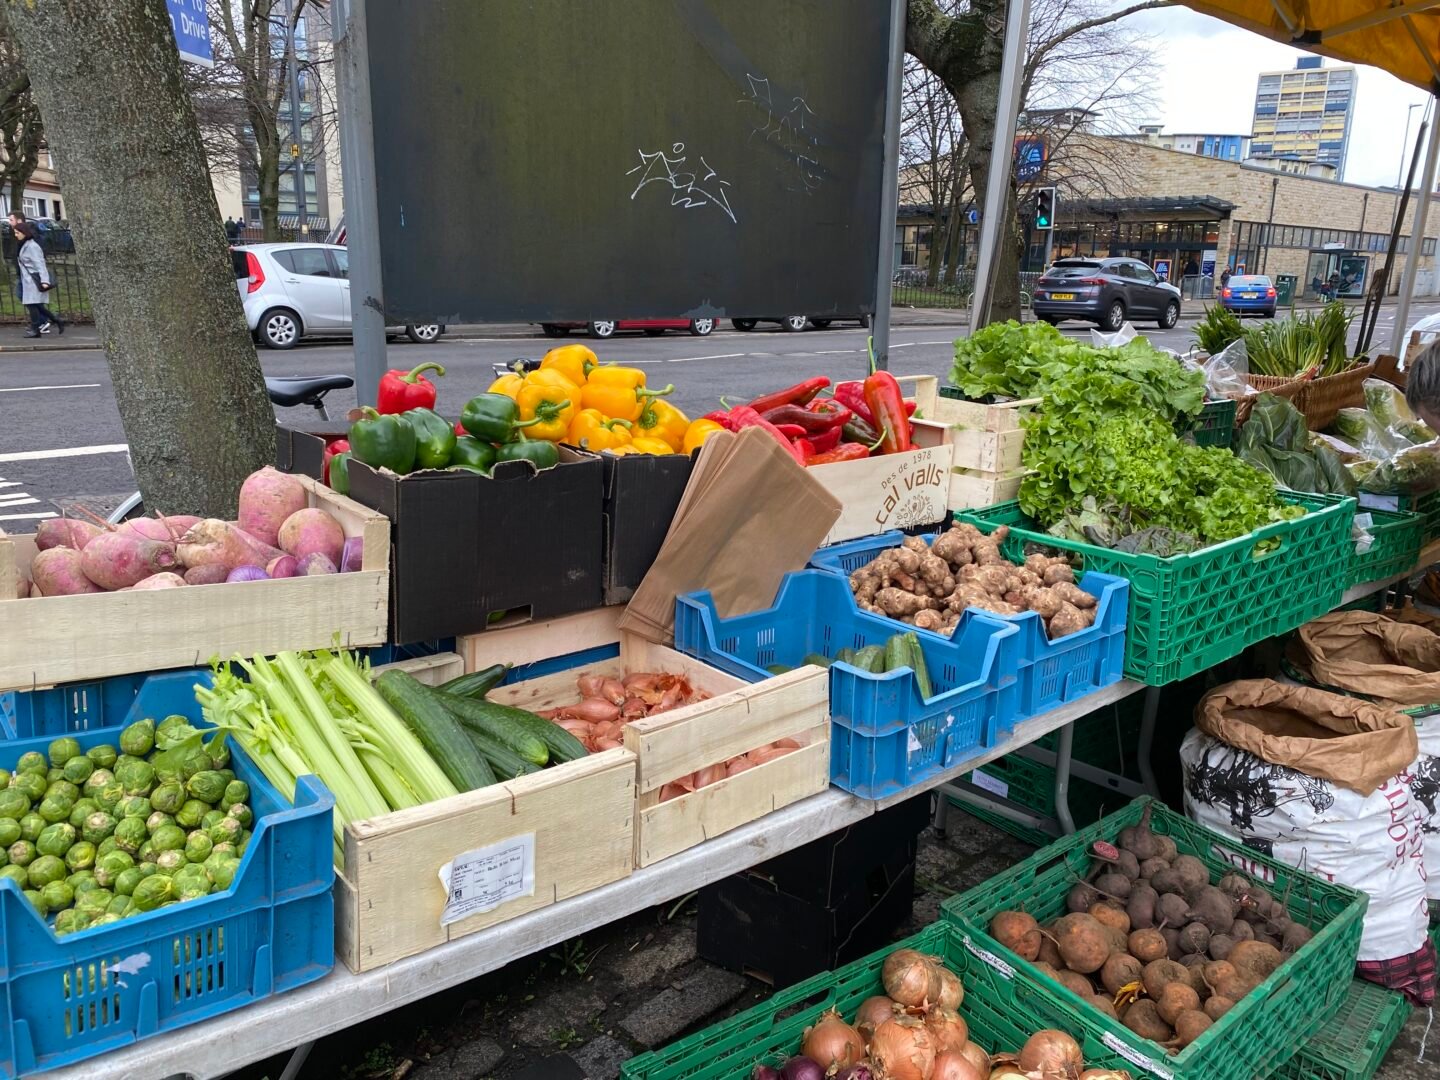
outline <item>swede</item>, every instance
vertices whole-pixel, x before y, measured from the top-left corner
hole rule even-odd
[[[223,583],[227,576],[228,570],[223,564],[211,564],[186,569],[183,575],[186,585],[205,585]]]
[[[271,579],[284,578],[296,576],[298,567],[298,560],[293,556],[287,554],[278,556],[267,564],[265,568],[267,574]]]
[[[312,553],[324,554],[331,564],[338,566],[341,562],[345,537],[342,529],[338,522],[321,508],[305,508],[291,514],[280,527],[279,546],[286,553],[300,559]]]
[[[243,483],[239,495],[238,526],[270,546],[280,546],[279,539],[281,529],[288,518],[306,507],[307,497],[305,489],[295,477],[282,473],[269,465],[249,475]],[[298,556],[305,552],[289,552]]]
[[[149,576],[133,585],[133,591],[147,591],[179,587],[184,587],[187,583],[184,578],[174,572],[166,571]]]
[[[67,547],[56,547],[39,552],[32,561],[30,571],[34,587],[45,596],[77,595],[105,591],[84,575],[81,563],[82,553]]]
[[[114,590],[132,586],[152,575],[173,568],[179,563],[174,545],[145,539],[136,535],[117,531],[102,534],[90,541],[81,553],[81,568],[86,577],[103,589]]]
[[[205,519],[191,528],[182,538],[178,549],[181,562],[188,568],[212,565],[223,565],[227,571],[241,565],[264,565],[282,553],[251,536],[234,524],[218,519]]]
[[[55,547],[65,547],[79,551],[103,531],[96,526],[82,521],[63,518],[42,520],[37,527],[35,542],[37,549],[42,552]]]
[[[186,531],[203,519],[190,515],[175,515],[155,518],[142,517],[130,519],[118,526],[118,531],[131,533],[156,541],[175,543],[184,535]]]
[[[338,572],[334,562],[326,555],[320,552],[312,552],[298,559],[296,576],[310,576],[334,574]]]

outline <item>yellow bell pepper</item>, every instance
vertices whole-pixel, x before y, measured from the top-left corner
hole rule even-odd
[[[595,409],[584,409],[577,412],[570,424],[566,440],[568,444],[596,452],[612,450],[629,445],[632,438],[630,421],[609,419]]]
[[[595,353],[585,345],[576,343],[557,347],[549,351],[541,360],[540,370],[552,369],[558,371],[576,385],[584,385],[591,370],[598,365],[598,359]]]
[[[668,455],[675,452],[669,444],[658,438],[641,437],[632,439],[630,445],[636,452],[655,455]]]
[[[580,385],[558,370],[552,369],[538,369],[525,375],[524,380],[526,385],[543,386],[561,390],[569,395],[573,395],[578,407],[578,396]]]
[[[522,422],[537,418],[539,422],[525,429],[526,438],[556,442],[566,438],[571,423],[577,411],[578,387],[557,373],[551,371],[546,378],[536,378],[546,373],[536,371],[527,376],[515,397]]]
[[[688,455],[700,446],[712,435],[716,432],[725,430],[723,426],[713,421],[701,418],[691,422],[685,431],[680,451]]]
[[[581,391],[581,403],[584,408],[596,408],[609,417],[637,421],[649,399],[673,393],[673,384],[659,391],[645,388],[645,373],[638,368],[626,368],[615,365],[602,365],[593,369]]]
[[[627,444],[613,448],[607,452],[617,456],[622,456],[639,454],[642,452],[637,450],[632,442]]]
[[[635,425],[634,435],[638,437],[650,437],[657,438],[667,443],[673,452],[680,451],[690,420],[681,410],[662,399],[652,399],[645,406]]]
[[[500,394],[515,400],[520,389],[524,384],[524,376],[511,372],[496,379],[485,392]]]

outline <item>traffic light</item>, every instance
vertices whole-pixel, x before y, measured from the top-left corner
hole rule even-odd
[[[1036,230],[1052,230],[1054,226],[1054,216],[1056,196],[1056,187],[1045,187],[1035,190],[1033,198],[1033,225]]]

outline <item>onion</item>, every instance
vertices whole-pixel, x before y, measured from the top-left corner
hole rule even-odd
[[[1079,1080],[1133,1080],[1130,1074],[1123,1070],[1101,1069],[1089,1069],[1081,1073]]]
[[[870,1037],[878,1025],[893,1016],[901,1007],[887,996],[873,996],[862,1003],[857,1011],[853,1026],[864,1037]]]
[[[838,1012],[832,1008],[821,1015],[817,1023],[806,1030],[801,1048],[802,1054],[826,1068],[827,1072],[834,1067],[842,1067],[857,1063],[865,1056],[865,1044],[860,1034],[843,1020]]]
[[[867,1062],[860,1062],[842,1069],[833,1080],[875,1080],[875,1074],[871,1065]]]
[[[703,767],[694,774],[694,787],[698,789],[718,782],[726,778],[727,770],[724,764]]]
[[[998,1068],[989,1073],[988,1080],[1031,1080],[1029,1075],[1018,1070],[1015,1066],[1006,1065]]]
[[[972,1041],[967,1041],[960,1054],[973,1064],[981,1077],[988,1076],[991,1066],[990,1055]]]
[[[606,722],[618,719],[619,715],[619,710],[616,706],[600,697],[586,697],[580,702],[571,706],[567,706],[567,711],[578,718],[594,723]]]
[[[577,681],[578,690],[584,698],[599,696],[606,678],[603,674],[595,673],[588,673],[580,676]],[[757,1068],[768,1068],[768,1066],[757,1066]]]
[[[935,1059],[929,1080],[988,1080],[988,1075],[980,1073],[963,1055],[957,1052],[940,1053]]]
[[[968,1024],[956,1011],[936,1005],[927,1010],[924,1017],[924,1023],[931,1033],[937,1054],[950,1053],[958,1055],[968,1041]]]
[[[226,582],[239,582],[261,580],[267,580],[268,576],[263,568],[255,565],[244,565],[233,568],[226,576]]]
[[[825,1080],[825,1069],[814,1061],[805,1056],[798,1056],[786,1062],[779,1072],[780,1080]]]
[[[756,1065],[751,1072],[751,1080],[779,1080],[780,1074],[778,1070],[773,1067],[765,1065]]]
[[[921,1021],[909,1016],[898,1016],[887,1020],[877,1027],[871,1039],[870,1056],[881,1075],[888,1080],[927,1080],[933,1065],[935,1054],[933,1039],[929,1031]]]
[[[1078,1080],[1078,1076],[1084,1065],[1081,1048],[1074,1038],[1063,1032],[1053,1029],[1045,1029],[1033,1034],[1019,1052],[1018,1061],[1021,1071],[1038,1075],[1039,1080]]]
[[[949,1009],[958,1010],[964,999],[964,989],[959,977],[947,968],[937,964],[937,968],[940,980],[940,989],[937,999],[937,1004]]]
[[[886,993],[897,1002],[908,1007],[920,1006],[938,1000],[940,983],[937,967],[929,958],[914,950],[900,949],[887,956],[882,969],[882,981]]]
[[[616,705],[623,705],[627,696],[625,687],[621,681],[613,678],[604,678],[596,696],[602,697]]]

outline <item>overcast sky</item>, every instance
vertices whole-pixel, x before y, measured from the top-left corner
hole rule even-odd
[[[1128,24],[1153,36],[1156,52],[1154,70],[1157,120],[1163,123],[1166,131],[1204,133],[1250,133],[1257,76],[1260,71],[1292,68],[1300,51],[1180,7],[1133,17]],[[1395,185],[1409,103],[1425,101],[1425,93],[1379,70],[1360,66],[1345,180],[1370,185]],[[1415,109],[1411,126],[1412,147],[1422,110]]]

